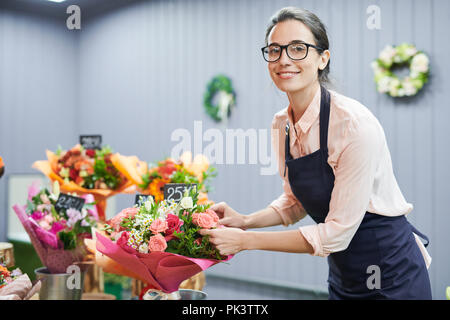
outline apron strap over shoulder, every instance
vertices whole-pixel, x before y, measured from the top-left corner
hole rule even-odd
[[[289,124],[289,120],[288,119],[285,129],[286,136],[285,141],[285,161],[284,176],[285,178],[286,174],[287,160],[289,159],[290,151],[290,145],[289,132],[290,128]]]

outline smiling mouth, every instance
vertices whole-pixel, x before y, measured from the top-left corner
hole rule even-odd
[[[282,79],[289,79],[295,76],[301,72],[278,72],[280,73],[275,73]]]

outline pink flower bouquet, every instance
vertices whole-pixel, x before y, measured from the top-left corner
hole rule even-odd
[[[209,241],[207,236],[203,237],[197,231],[201,229],[209,229],[219,227],[218,222],[219,218],[213,210],[209,209],[209,205],[197,205],[198,192],[192,190],[178,203],[163,201],[155,204],[151,197],[140,206],[125,209],[105,225],[106,236],[97,233],[97,240],[96,247],[99,252],[107,256],[144,280],[155,289],[168,293],[178,290],[180,283],[200,272],[220,262],[228,261],[232,256],[222,257],[218,251]]]
[[[94,199],[92,195],[84,195],[85,203],[81,211],[72,208],[66,209],[62,208],[57,210],[55,206],[59,195],[59,185],[56,181],[52,192],[45,188],[41,189],[35,182],[29,188],[27,205],[24,206],[16,204],[13,208],[29,236],[31,241],[43,264],[48,268],[51,273],[65,273],[68,266],[76,262],[81,262],[87,252],[84,248],[84,239],[92,237],[92,227],[95,226],[98,214],[94,204],[92,203]]]

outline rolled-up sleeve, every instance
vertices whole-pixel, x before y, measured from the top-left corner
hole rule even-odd
[[[275,200],[270,203],[269,207],[273,208],[281,217],[284,226],[287,226],[296,222],[306,216],[306,212],[301,204],[292,192],[287,176],[284,175],[285,155],[285,148],[284,143],[285,135],[283,126],[287,123],[282,118],[275,116],[272,122],[271,133],[272,146],[274,151],[277,155],[279,173],[283,180],[283,193]]]
[[[299,227],[299,230],[314,249],[313,255],[325,257],[334,252],[338,252],[346,249],[361,223],[368,208],[378,166],[383,149],[387,147],[383,129],[377,120],[373,118],[364,118],[357,121],[353,120],[350,124],[347,137],[348,141],[338,159],[335,171],[335,182],[331,197],[328,214],[324,223]]]

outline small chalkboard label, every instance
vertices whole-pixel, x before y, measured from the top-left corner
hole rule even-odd
[[[135,205],[137,205],[139,207],[149,199],[151,197],[154,201],[154,197],[151,195],[137,194],[136,193],[135,201]]]
[[[173,183],[169,183],[164,186],[164,199],[167,200],[173,200],[176,202],[180,201],[183,197],[184,194],[186,190],[193,188],[197,189],[197,184],[193,184]]]
[[[82,147],[83,147],[86,149],[101,149],[102,141],[102,136],[100,135],[80,135],[79,141]]]
[[[67,209],[65,210],[72,208],[77,210],[81,212],[82,209],[86,201],[82,198],[77,197],[62,193],[60,193],[60,194],[57,201],[55,205],[55,210],[59,211],[62,209]]]

